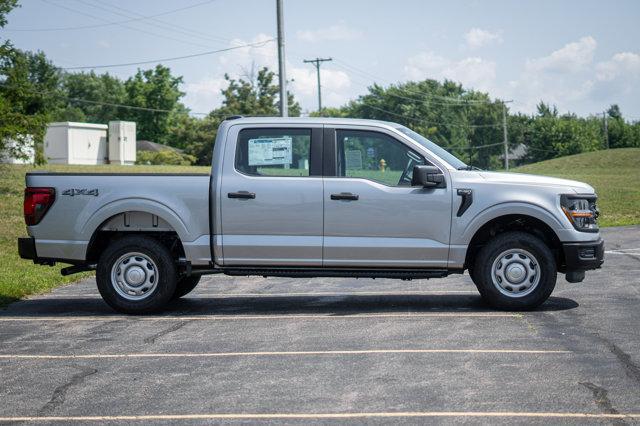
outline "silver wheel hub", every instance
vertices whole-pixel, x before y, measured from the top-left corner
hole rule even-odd
[[[113,287],[119,295],[126,299],[135,301],[144,299],[151,295],[157,287],[158,277],[158,271],[155,262],[145,254],[134,252],[122,256],[113,264],[111,272],[111,283]]]
[[[537,259],[529,252],[523,249],[508,249],[498,255],[492,265],[492,281],[495,287],[503,294],[510,297],[522,297],[531,293],[538,286],[540,279],[540,268]]]

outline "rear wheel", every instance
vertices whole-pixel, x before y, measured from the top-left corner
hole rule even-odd
[[[495,308],[509,310],[527,310],[534,309],[548,299],[554,289],[557,275],[555,258],[547,245],[538,238],[530,234],[522,232],[509,232],[497,236],[483,247],[478,254],[473,270],[472,278],[484,300]]]
[[[177,299],[186,295],[190,293],[198,284],[200,280],[201,276],[197,275],[196,276],[192,275],[193,276],[184,277],[178,280],[175,291],[171,299]]]
[[[96,272],[96,279],[99,292],[107,304],[119,312],[130,314],[142,314],[154,312],[161,310],[171,298],[175,292],[177,278],[175,264],[168,249],[155,239],[143,236],[127,236],[113,242],[100,256]]]

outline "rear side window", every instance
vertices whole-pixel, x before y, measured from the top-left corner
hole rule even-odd
[[[311,129],[288,129],[270,128],[268,129],[245,129],[240,131],[236,151],[235,164],[236,170],[247,175],[258,176],[292,176],[297,177],[310,175],[310,163]]]

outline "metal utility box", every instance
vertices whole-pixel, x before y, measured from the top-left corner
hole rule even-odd
[[[59,122],[55,123],[50,123],[47,127],[44,144],[44,154],[49,164],[82,164],[87,165],[104,164],[108,161],[107,150],[107,132],[108,126],[101,124],[80,123],[74,122]]]
[[[111,164],[132,165],[136,163],[136,123],[125,121],[109,121],[109,145],[108,149],[109,155],[109,161]]]

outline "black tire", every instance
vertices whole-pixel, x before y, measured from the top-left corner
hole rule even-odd
[[[479,252],[474,264],[472,277],[483,299],[494,308],[514,311],[534,309],[546,301],[554,289],[556,283],[557,271],[555,258],[550,248],[540,239],[530,234],[523,232],[508,232],[497,236],[486,244]],[[513,284],[508,278],[508,266],[516,264],[522,265],[521,271],[524,275],[523,281]],[[496,274],[494,275],[494,262],[496,262]],[[513,275],[518,275],[518,266]],[[511,250],[515,250],[515,254],[510,254]],[[530,273],[531,268],[534,272]]]
[[[99,258],[96,273],[96,279],[99,292],[107,304],[118,312],[129,314],[146,314],[160,311],[169,301],[175,292],[176,287],[177,275],[175,263],[168,249],[158,241],[149,237],[136,235],[123,237],[111,243]],[[124,278],[134,266],[138,267],[139,271],[133,271],[135,281],[142,275],[142,283],[138,286],[130,286],[124,289],[119,285],[112,281],[112,269],[116,277],[120,276],[122,280],[115,280],[122,283],[127,282]],[[142,293],[138,295],[126,293],[130,289]],[[143,256],[134,256],[135,253]],[[133,296],[139,299],[132,300]],[[148,286],[146,292],[144,286]]]
[[[191,275],[193,276],[184,277],[178,280],[175,291],[172,297],[174,300],[182,297],[190,293],[198,284],[200,280],[201,276],[197,275]]]

